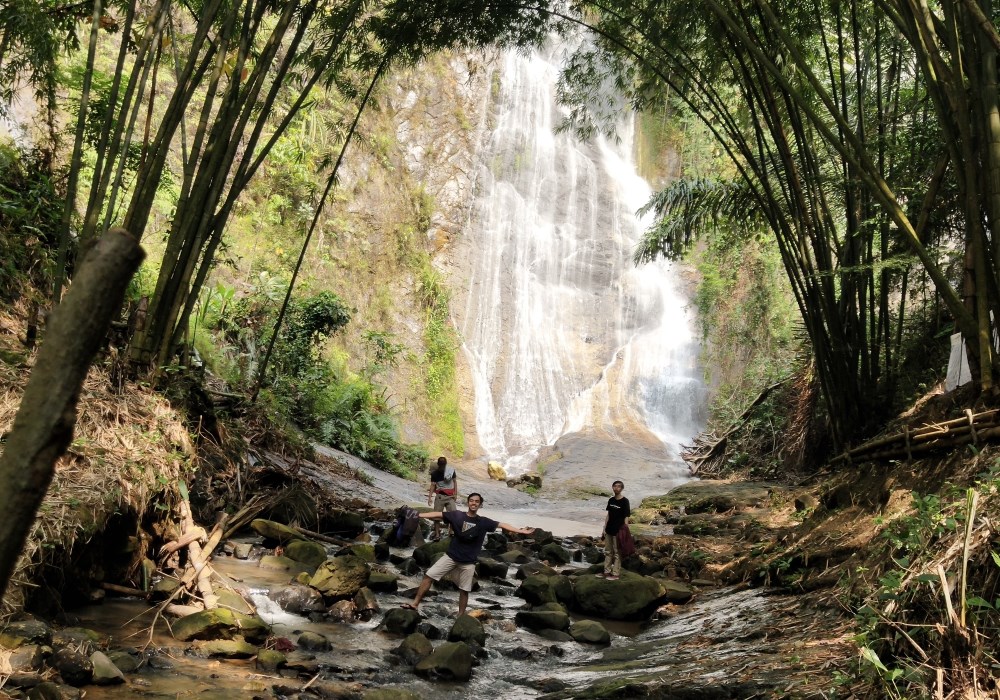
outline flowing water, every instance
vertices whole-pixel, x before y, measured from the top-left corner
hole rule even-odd
[[[599,137],[584,143],[569,133],[556,133],[564,114],[556,101],[556,85],[564,44],[554,43],[529,55],[505,55],[492,127],[484,145],[475,206],[454,258],[465,262],[454,283],[466,293],[454,309],[475,386],[475,414],[479,443],[488,458],[501,461],[512,474],[530,469],[542,449],[553,445],[564,457],[557,480],[587,479],[606,485],[609,462],[620,464],[617,475],[633,482],[660,482],[642,491],[662,491],[685,478],[686,469],[678,457],[679,447],[704,425],[704,390],[698,366],[698,347],[676,270],[666,262],[636,267],[631,261],[635,246],[647,223],[635,215],[651,194],[648,184],[637,175],[632,158],[633,128],[631,121],[620,124],[618,144]]]

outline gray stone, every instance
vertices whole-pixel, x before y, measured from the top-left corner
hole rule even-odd
[[[620,580],[612,581],[594,576],[578,576],[574,589],[574,605],[577,610],[594,617],[616,620],[639,620],[648,618],[656,608],[666,593],[662,580],[643,576],[626,571],[622,571]]]
[[[676,581],[667,579],[661,581],[663,587],[665,591],[665,597],[667,601],[674,603],[686,603],[690,601],[694,593],[693,589],[689,586],[683,583]]]
[[[95,651],[90,655],[90,659],[92,666],[92,680],[95,685],[111,685],[125,682],[125,677],[123,673],[111,659],[101,651]]]
[[[498,561],[494,559],[486,557],[479,557],[476,568],[479,578],[491,578],[506,579],[509,568],[509,563]]]
[[[253,545],[250,543],[244,543],[235,543],[233,549],[233,555],[236,559],[245,560],[249,558]]]
[[[80,700],[83,696],[82,692],[77,688],[51,682],[43,682],[31,689],[28,694],[28,700]]]
[[[49,627],[43,622],[36,620],[23,620],[10,623],[0,631],[0,648],[15,649],[27,644],[42,645],[50,645],[52,640],[52,633]]]
[[[543,559],[547,560],[549,563],[566,564],[571,561],[571,555],[565,548],[554,542],[552,542],[543,546],[539,552],[539,556]]]
[[[572,636],[571,636],[565,631],[554,629],[547,628],[543,629],[537,629],[533,632],[538,636],[557,643],[570,642],[574,641]]]
[[[546,576],[554,576],[559,574],[554,568],[537,561],[530,561],[520,566],[514,577],[521,580],[531,576],[539,575]]]
[[[350,623],[355,621],[357,617],[357,608],[352,600],[340,600],[331,605],[327,612],[327,617],[331,620],[337,622],[345,622]]]
[[[532,575],[524,579],[516,593],[518,597],[522,598],[532,606],[557,601],[555,588],[552,581],[553,576],[541,575]]]
[[[398,577],[392,574],[376,571],[372,571],[368,579],[367,585],[372,591],[393,593],[398,590]]]
[[[36,671],[41,668],[43,661],[42,646],[33,644],[26,644],[11,652],[7,660],[7,664],[11,673],[29,672]]]
[[[118,669],[124,673],[133,673],[140,667],[141,661],[136,655],[120,650],[108,652],[107,656]]]

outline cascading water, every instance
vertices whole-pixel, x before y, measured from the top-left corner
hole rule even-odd
[[[555,133],[562,114],[555,98],[560,48],[553,46],[530,55],[506,54],[491,127],[487,133],[477,185],[478,198],[458,251],[467,297],[456,306],[457,320],[473,376],[478,439],[488,458],[501,460],[514,473],[526,469],[540,450],[567,435],[588,435],[590,440],[644,447],[642,459],[674,465],[671,474],[678,479],[685,471],[677,462],[677,447],[703,426],[704,390],[697,364],[698,348],[673,267],[664,263],[635,267],[631,261],[635,245],[646,225],[634,216],[651,192],[632,164],[632,123],[622,128],[620,144],[599,138],[584,143],[568,133]]]

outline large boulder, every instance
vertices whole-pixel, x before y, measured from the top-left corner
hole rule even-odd
[[[352,555],[373,563],[376,559],[374,545],[367,543],[355,543],[340,550],[336,556],[345,556]]]
[[[394,574],[376,571],[372,571],[367,582],[367,587],[373,591],[386,593],[395,593],[398,589],[398,577]]]
[[[286,525],[274,521],[263,519],[256,519],[251,522],[251,528],[264,538],[268,542],[272,543],[285,544],[295,540],[301,540],[306,538],[296,530]]]
[[[94,666],[88,656],[69,648],[58,649],[49,659],[47,663],[58,672],[64,682],[69,685],[78,687],[91,683]]]
[[[532,575],[524,579],[516,593],[518,597],[522,598],[528,603],[534,606],[557,601],[553,578],[563,578],[543,575]]]
[[[370,574],[370,569],[367,563],[363,559],[353,556],[345,556],[331,559],[324,562],[313,576],[309,584],[320,591],[326,599],[350,598],[357,594],[360,589],[366,585]]]
[[[662,580],[622,571],[620,580],[612,580],[586,575],[578,577],[574,589],[574,608],[582,612],[595,617],[616,620],[639,620],[648,618],[663,599],[666,592]]]
[[[416,665],[415,670],[418,674],[444,680],[467,681],[471,676],[473,660],[472,652],[467,644],[459,642],[446,642],[433,651],[430,656],[422,660]]]
[[[317,567],[325,561],[327,557],[327,552],[325,547],[319,543],[307,540],[296,540],[289,543],[285,548],[284,555],[289,558],[313,568]]]
[[[210,658],[243,659],[251,658],[258,653],[258,648],[242,639],[235,639],[203,641],[195,644],[196,651],[201,655]]]
[[[250,641],[261,641],[269,635],[268,626],[259,618],[240,614],[224,608],[216,608],[209,610],[203,610],[181,618],[172,623],[173,636],[180,641],[223,639],[232,639],[239,635]]]
[[[476,568],[477,574],[480,578],[492,578],[505,579],[509,569],[509,564],[490,558],[481,556],[478,560]]]
[[[548,629],[565,630],[570,626],[570,620],[568,614],[557,604],[550,604],[542,609],[516,612],[515,621],[518,626],[534,630]]]
[[[0,646],[9,649],[15,649],[26,644],[43,645],[49,645],[52,641],[52,631],[44,622],[29,619],[10,623],[0,631]]]
[[[541,547],[539,554],[540,558],[546,560],[551,564],[568,564],[571,560],[571,554],[562,546],[555,542],[551,542]]]
[[[276,555],[266,555],[259,560],[258,566],[263,569],[273,571],[287,572],[292,574],[296,574],[304,572],[312,572],[315,568],[296,561],[288,557]]]
[[[457,618],[454,624],[448,634],[448,641],[467,642],[473,642],[480,646],[484,646],[486,639],[486,632],[481,622],[477,619],[467,614],[463,614]]]

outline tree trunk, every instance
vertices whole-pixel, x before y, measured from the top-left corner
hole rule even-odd
[[[54,310],[0,462],[0,480],[4,485],[0,494],[0,598],[4,592],[55,470],[55,463],[72,441],[78,395],[91,363],[105,337],[113,315],[120,307],[127,286],[144,255],[137,241],[123,229],[114,229],[100,239],[85,258],[65,298]]]

